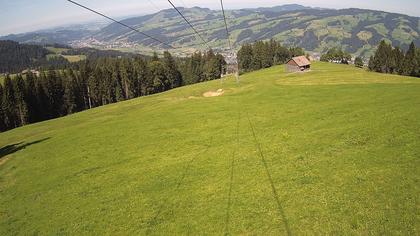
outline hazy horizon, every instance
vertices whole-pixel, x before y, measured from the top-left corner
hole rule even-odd
[[[4,10],[0,16],[0,36],[30,32],[68,25],[84,23],[102,20],[106,20],[84,9],[78,7],[65,0],[46,0],[41,3],[35,3],[29,0],[22,0],[12,1],[0,0],[0,7]],[[238,9],[260,7],[270,7],[288,4],[298,4],[311,7],[317,7],[337,9],[350,8],[358,8],[376,10],[404,14],[417,17],[420,17],[420,2],[412,0],[403,0],[397,3],[389,0],[384,1],[376,0],[372,0],[368,2],[357,0],[350,3],[330,0],[321,0],[311,1],[307,0],[289,1],[281,1],[267,0],[256,3],[250,0],[224,0],[225,9]],[[79,0],[78,2],[113,17],[120,17],[150,14],[165,9],[172,8],[166,0],[144,0],[140,1],[128,0],[123,0],[118,2],[94,0]],[[201,0],[199,4],[197,0],[173,0],[174,4],[180,7],[192,7],[197,6],[216,10],[220,9],[219,1]]]

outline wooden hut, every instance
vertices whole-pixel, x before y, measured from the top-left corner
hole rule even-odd
[[[310,65],[311,65],[310,61],[304,56],[297,56],[299,57],[294,57],[287,62],[286,65],[286,70],[289,72],[306,71],[310,69]]]

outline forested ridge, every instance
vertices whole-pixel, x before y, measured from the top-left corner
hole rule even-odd
[[[44,71],[38,76],[29,72],[25,77],[19,74],[12,80],[8,75],[0,87],[0,130],[4,131],[28,124],[63,116],[95,107],[161,92],[184,85],[196,83],[220,78],[225,69],[225,62],[223,56],[209,51],[205,53],[198,52],[187,58],[174,58],[169,52],[165,52],[161,59],[156,54],[152,57],[146,58],[140,56],[135,58],[116,58],[106,57],[93,60],[88,60],[73,64],[69,68],[61,70],[50,70]]]
[[[20,44],[16,42],[12,41],[0,41],[0,73],[18,73],[28,68],[43,67],[52,66],[56,67],[68,65],[69,63],[65,58],[61,57],[54,57],[48,58],[47,55],[52,53],[42,46],[36,45]]]

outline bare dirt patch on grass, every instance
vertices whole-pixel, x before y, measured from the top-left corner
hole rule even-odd
[[[204,93],[203,96],[204,97],[215,97],[220,96],[224,94],[224,90],[223,89],[219,89],[216,91],[209,91]]]

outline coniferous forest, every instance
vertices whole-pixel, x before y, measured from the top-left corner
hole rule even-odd
[[[196,83],[220,78],[225,69],[225,59],[220,55],[209,51],[204,54],[200,52],[193,54],[190,58],[175,59],[168,51],[164,53],[163,57],[159,58],[156,54],[152,57],[120,58],[105,57],[94,60],[88,60],[73,64],[67,68],[60,70],[52,69],[42,72],[39,76],[29,73],[24,76],[18,74],[14,79],[7,76],[0,88],[0,130],[4,131],[28,124],[64,116],[91,108],[161,92],[184,85]]]
[[[376,51],[374,56],[370,58],[368,67],[372,71],[383,73],[390,73],[402,75],[420,77],[420,48],[416,48],[414,42],[411,43],[407,51],[405,52],[398,47],[393,47],[389,44],[382,40]]]
[[[238,52],[238,61],[241,72],[247,72],[267,68],[272,66],[286,63],[291,57],[305,55],[304,49],[297,47],[288,48],[283,46],[278,42],[274,40],[271,40],[266,42],[262,41],[257,41],[252,44],[244,44]]]

